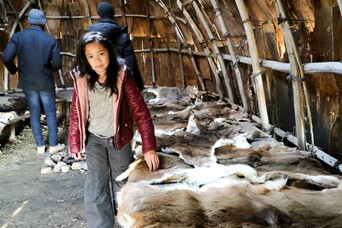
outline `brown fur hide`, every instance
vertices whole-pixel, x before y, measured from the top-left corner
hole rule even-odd
[[[120,190],[118,199],[119,207],[117,218],[122,227],[209,227],[340,227],[342,220],[342,185],[340,176],[329,174],[310,153],[285,146],[261,131],[248,121],[245,114],[236,106],[215,101],[202,102],[180,109],[182,105],[199,97],[173,99],[168,106],[164,97],[160,96],[164,105],[152,104],[153,120],[156,127],[160,165],[158,172],[149,172],[146,164],[141,155],[120,178],[128,178],[126,185]],[[163,88],[165,94],[170,94]]]

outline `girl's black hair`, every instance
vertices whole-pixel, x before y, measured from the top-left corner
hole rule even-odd
[[[116,87],[118,71],[120,67],[119,62],[117,58],[118,56],[114,47],[107,37],[103,33],[91,31],[84,34],[78,43],[75,63],[75,67],[79,70],[82,76],[89,75],[89,79],[88,81],[90,90],[94,90],[94,86],[97,80],[98,80],[98,76],[96,72],[92,69],[86,57],[85,52],[85,46],[89,43],[96,42],[103,45],[108,51],[109,57],[109,64],[106,72],[107,76],[105,82],[103,86],[107,89],[109,89],[112,95],[117,93],[117,87]]]

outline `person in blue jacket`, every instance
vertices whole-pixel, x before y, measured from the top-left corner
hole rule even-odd
[[[101,32],[107,36],[114,46],[116,50],[120,57],[122,57],[129,68],[132,72],[134,76],[135,81],[140,91],[144,90],[144,85],[140,71],[138,67],[136,58],[134,53],[134,49],[128,33],[128,30],[126,26],[122,26],[117,24],[117,23],[114,19],[114,8],[110,3],[106,2],[101,2],[97,8],[97,13],[101,19],[98,22],[92,25],[88,29],[88,31],[97,31]]]
[[[23,89],[30,113],[30,122],[33,134],[37,147],[37,154],[44,154],[46,150],[45,145],[45,141],[42,133],[40,117],[41,117],[41,103],[43,107],[46,117],[48,129],[48,137],[49,149],[50,155],[64,149],[66,145],[58,143],[58,135],[56,111],[55,86],[53,72],[62,68],[62,60],[57,40],[44,32],[44,26],[46,23],[46,16],[40,9],[31,9],[28,17],[28,21],[31,25],[30,27],[13,35],[3,53],[2,59],[5,66],[12,75],[18,72],[19,77],[18,88]],[[15,57],[17,57],[18,65],[14,63]]]

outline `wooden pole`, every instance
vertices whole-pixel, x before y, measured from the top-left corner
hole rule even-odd
[[[207,33],[212,44],[217,58],[222,72],[225,83],[226,88],[228,92],[228,99],[233,103],[235,103],[234,95],[232,87],[232,84],[229,78],[228,72],[223,58],[219,50],[215,40],[214,36],[206,19],[202,11],[198,5],[197,1],[192,1],[192,4],[203,26]]]
[[[249,106],[249,104],[246,96],[240,71],[237,63],[238,63],[233,44],[229,36],[227,28],[219,6],[216,0],[211,0],[212,5],[216,14],[217,19],[218,19],[221,31],[224,37],[226,38],[229,52],[232,58],[232,65],[234,69],[236,78],[238,85],[240,95],[242,102],[243,107],[245,112],[249,112],[250,111]],[[224,57],[221,54],[222,58]]]
[[[302,150],[306,150],[306,144],[304,114],[303,108],[304,104],[302,94],[303,89],[302,86],[302,80],[303,76],[300,62],[298,55],[296,52],[297,49],[295,45],[289,24],[286,19],[286,14],[281,2],[279,0],[275,0],[277,10],[282,20],[281,25],[282,30],[284,35],[284,38],[290,63],[291,70],[290,74],[295,78],[297,78],[300,80],[292,80],[293,95],[294,103],[294,107],[296,127],[296,135],[298,139],[298,148]]]
[[[266,101],[264,91],[263,83],[261,75],[262,73],[259,62],[259,57],[255,38],[253,30],[246,7],[243,0],[236,0],[236,2],[244,27],[249,47],[250,57],[251,55],[252,65],[253,71],[252,80],[254,80],[257,98],[260,117],[262,122],[261,126],[263,131],[269,130],[269,121],[268,117]]]
[[[155,71],[154,53],[153,48],[153,43],[151,33],[151,25],[149,7],[149,1],[146,1],[145,4],[147,15],[147,20],[148,36],[150,48],[151,65],[152,75],[152,80],[154,86],[156,84]]]
[[[205,54],[206,52],[208,62],[213,74],[214,74],[216,81],[216,90],[218,93],[221,99],[225,98],[224,97],[222,90],[220,86],[220,78],[218,73],[217,68],[213,60],[210,55],[211,54],[209,49],[206,46],[205,41],[201,33],[196,24],[191,17],[187,10],[183,7],[182,3],[178,0],[177,0],[177,4],[179,8],[183,13],[184,16],[186,17],[187,21],[195,34],[199,42],[203,47]]]
[[[177,37],[177,41],[180,42],[179,49],[169,49],[166,51],[170,51],[179,52],[181,56],[181,54],[188,54],[190,57],[192,63],[195,70],[196,75],[201,86],[201,90],[204,91],[206,90],[202,75],[201,74],[198,67],[194,57],[194,51],[190,48],[192,47],[188,46],[186,42],[183,34],[175,19],[170,12],[163,2],[160,0],[156,0],[158,3],[164,10],[167,14],[167,16],[170,21],[174,26]],[[184,70],[182,76],[183,83],[185,86]],[[185,50],[181,50],[182,46],[187,49]],[[154,49],[154,51],[157,51],[161,49],[159,49]],[[179,60],[182,62],[182,59]]]
[[[179,58],[179,62],[181,69],[180,68],[181,74],[182,84],[182,88],[184,89],[186,88],[186,84],[184,68],[183,57],[181,50],[182,50],[182,42],[181,44],[179,36],[177,36],[177,40],[179,55],[178,54]],[[169,7],[171,10],[170,14],[174,13],[172,12],[171,1],[173,0],[169,0]],[[168,11],[169,12],[167,8],[166,11],[169,15]],[[161,1],[157,0],[158,2],[159,4],[160,2]],[[164,4],[165,8],[167,7]]]
[[[121,4],[123,14],[121,16],[122,19],[122,23],[124,26],[128,26],[127,25],[126,17],[127,17],[125,8],[126,0],[121,0],[120,2],[120,6]],[[118,16],[117,14],[116,16]],[[145,16],[147,16],[146,14]]]
[[[9,6],[14,13],[13,14],[15,19],[17,20],[17,12],[12,5],[12,1],[10,0],[8,0],[6,1]],[[23,30],[23,27],[21,22],[19,20],[19,24],[20,30]]]
[[[303,69],[305,74],[326,73],[342,74],[342,63],[340,62],[315,62],[313,63],[304,63],[303,65]],[[278,61],[260,59],[260,63],[262,67],[268,68],[278,72],[289,73],[290,71],[290,65],[289,63],[277,62]],[[250,65],[252,65],[252,61],[250,57],[243,56],[239,56],[238,62]],[[227,54],[223,54],[223,58],[227,60],[232,61],[232,56]]]
[[[9,40],[12,37],[21,19],[21,18],[30,5],[30,1],[29,0],[20,12],[18,16],[18,17],[12,27],[9,37]],[[4,77],[4,91],[7,91],[9,88],[9,73],[6,67],[3,68],[5,68]]]
[[[93,25],[92,24],[92,22],[90,12],[89,4],[88,0],[84,0],[83,3],[84,1],[84,9],[86,14],[86,18],[87,16],[89,26]]]

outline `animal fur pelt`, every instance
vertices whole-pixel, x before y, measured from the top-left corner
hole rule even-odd
[[[160,161],[159,171],[150,172],[141,154],[137,155],[136,161],[132,163],[128,170],[118,177],[117,180],[129,179],[118,195],[119,210],[116,217],[122,227],[150,227],[267,227],[339,227],[342,222],[342,182],[341,177],[330,173],[308,152],[286,146],[260,130],[256,124],[250,122],[248,116],[240,107],[200,92],[193,88],[188,88],[188,96],[178,90],[163,88],[159,88],[154,96],[150,94],[152,101],[148,102],[154,122],[158,145],[158,154]],[[139,151],[141,141],[137,134],[134,138],[138,147],[134,150]]]

